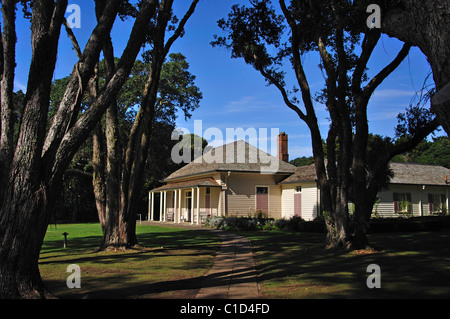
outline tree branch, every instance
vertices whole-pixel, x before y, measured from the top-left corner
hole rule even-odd
[[[89,40],[84,50],[82,57],[74,67],[67,87],[58,110],[53,119],[53,122],[50,128],[44,145],[43,154],[55,154],[60,142],[64,135],[70,127],[70,123],[78,113],[81,102],[80,96],[80,92],[84,92],[87,85],[93,74],[106,38],[110,33],[119,9],[120,0],[110,0],[106,5],[103,16],[93,31]]]
[[[406,141],[399,144],[394,145],[391,149],[389,153],[389,160],[393,158],[394,156],[402,154],[412,149],[417,146],[420,142],[430,134],[436,130],[440,125],[438,119],[434,119],[434,120],[430,122],[421,128],[417,129],[413,137]]]
[[[72,29],[66,19],[64,17],[63,25],[64,23],[65,29],[72,43],[74,49],[78,58],[81,59],[82,57],[82,52],[78,42],[72,30]]]
[[[314,108],[309,84],[305,74],[300,54],[298,50],[299,46],[299,42],[298,27],[295,21],[290,12],[287,8],[284,0],[280,0],[280,5],[282,9],[284,15],[290,26],[292,34],[291,40],[292,44],[292,50],[295,74],[302,93],[302,97],[305,107],[307,115],[302,118],[299,113],[300,118],[305,121],[305,119],[311,118],[314,120],[316,117]],[[298,112],[294,108],[294,111]],[[292,108],[289,104],[288,106]]]
[[[357,64],[353,73],[352,82],[352,89],[354,93],[361,91],[361,86],[364,73],[367,67],[367,64],[378,42],[381,37],[381,32],[377,30],[373,30],[366,33],[362,45],[362,51],[360,56],[357,62]]]
[[[169,39],[165,45],[164,50],[164,55],[167,55],[172,45],[181,35],[184,30],[186,24],[194,12],[199,1],[200,0],[193,0],[190,6],[190,7],[182,19],[174,33]]]
[[[92,105],[65,134],[62,140],[55,156],[55,163],[51,170],[52,180],[57,179],[62,173],[67,165],[82,143],[100,120],[110,103],[116,98],[119,91],[127,79],[130,73],[140,49],[145,40],[146,33],[142,32],[147,26],[156,9],[155,0],[147,0],[141,9],[140,13],[136,19],[127,45],[117,66],[116,72],[107,85],[103,92],[97,98]]]
[[[367,102],[378,86],[395,70],[408,55],[410,50],[411,46],[410,44],[405,44],[395,59],[379,73],[373,78],[363,90],[362,98]]]
[[[284,87],[272,76],[267,72],[261,69],[260,68],[260,73],[274,85],[275,85],[282,95],[284,101],[287,106],[298,114],[298,115],[303,121],[307,122],[307,118],[305,114],[294,104],[290,101],[287,93]]]

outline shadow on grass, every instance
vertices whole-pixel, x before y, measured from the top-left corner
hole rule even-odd
[[[271,232],[238,233],[251,239],[258,262],[259,281],[264,285],[265,298],[450,298],[450,229],[438,232],[372,234],[369,238],[373,245],[380,248],[379,252],[369,254],[363,251],[348,253],[328,251],[323,248],[324,236],[320,234]],[[201,287],[216,287],[225,285],[230,281],[231,268],[209,275],[205,275],[218,248],[218,237],[209,230],[161,230],[138,233],[139,242],[149,250],[114,253],[94,253],[101,237],[74,238],[67,250],[60,248],[61,243],[51,242],[46,243],[46,252],[42,255],[40,264],[51,269],[59,266],[63,268],[72,263],[82,266],[82,290],[69,290],[65,284],[68,273],[63,273],[58,279],[48,278],[45,282],[61,298],[123,299],[132,298],[168,298],[193,299]],[[365,283],[369,275],[367,268],[371,263],[381,266],[381,289],[369,289]],[[242,274],[233,274],[233,279],[238,283],[245,283],[248,277],[244,270]],[[135,269],[132,265],[145,263]]]
[[[158,228],[156,231],[142,232],[138,234],[139,241],[144,249],[113,252],[96,252],[101,239],[101,236],[78,237],[71,239],[68,249],[62,249],[59,240],[50,240],[46,242],[40,260],[40,266],[46,286],[59,298],[79,298],[83,297],[104,299],[117,298],[123,299],[130,298],[151,298],[157,295],[167,293],[165,297],[188,298],[194,298],[198,290],[204,283],[206,271],[210,268],[220,242],[218,237],[209,230],[172,230],[162,231]],[[76,264],[81,267],[82,289],[69,290],[66,285],[66,280],[69,274],[64,271],[69,264]],[[217,276],[220,282],[222,276],[227,277],[227,272]]]
[[[269,297],[318,298],[450,298],[450,292],[450,230],[440,232],[410,233],[406,234],[396,233],[370,235],[370,241],[377,247],[382,247],[381,251],[374,253],[369,253],[365,251],[358,251],[350,253],[328,251],[323,248],[324,236],[315,234],[278,234],[264,233],[258,234],[252,237],[259,262],[259,271]],[[380,265],[381,271],[381,289],[368,289],[366,282],[371,273],[367,273],[367,267],[372,264]]]

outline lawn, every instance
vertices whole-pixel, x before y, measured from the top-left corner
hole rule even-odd
[[[49,226],[41,253],[39,265],[42,277],[46,285],[56,297],[61,298],[186,298],[194,297],[199,286],[199,280],[211,267],[220,240],[212,232],[199,230],[189,230],[141,225],[137,224],[137,233],[140,243],[146,249],[111,252],[97,252],[102,234],[99,224],[74,224],[72,225],[53,225]],[[81,267],[81,289],[68,289],[66,281],[71,274],[67,272],[67,266],[75,264]],[[64,250],[62,233],[68,232],[68,247]]]
[[[450,229],[436,232],[370,234],[370,243],[379,248],[379,252],[356,251],[349,253],[335,252],[323,249],[324,236],[320,234],[258,231],[260,232],[237,232],[251,239],[257,261],[263,298],[269,299],[382,298],[450,298]],[[193,299],[202,284],[201,278],[212,265],[219,241],[215,234],[207,230],[189,230],[143,225],[136,225],[139,241],[147,249],[115,252],[96,252],[101,238],[101,230],[98,224],[50,225],[41,254],[40,267],[42,277],[55,296],[61,298],[174,298]],[[81,289],[69,289],[66,284],[67,267],[74,263],[81,267]],[[366,284],[368,276],[367,267],[372,264],[378,265],[381,270],[381,289],[369,289]],[[69,232],[68,249],[63,248],[63,232]]]
[[[259,270],[263,297],[271,299],[280,298],[294,299],[311,298],[450,298],[450,229],[438,232],[370,234],[370,242],[378,248],[378,252],[358,251],[347,253],[327,251],[323,248],[324,236],[319,234],[272,232],[244,233],[251,239],[254,246]],[[368,289],[366,282],[371,273],[367,272],[367,267],[372,264],[379,265],[381,272],[381,289]]]

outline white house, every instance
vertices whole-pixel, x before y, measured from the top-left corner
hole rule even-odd
[[[289,164],[288,145],[287,135],[281,132],[278,142],[279,153],[277,158],[270,155],[243,141],[234,142],[214,149],[200,158],[168,176],[164,181],[165,185],[149,192],[149,216],[150,220],[171,221],[175,223],[187,222],[199,224],[210,216],[253,216],[259,211],[275,219],[288,218],[297,215],[306,220],[312,220],[320,214],[320,190],[317,183],[314,165],[298,167]],[[449,185],[446,178],[450,175],[450,169],[438,166],[392,163],[391,167],[395,176],[386,190],[381,191],[374,212],[381,217],[391,217],[406,214],[417,216],[423,216],[435,213],[449,206]]]

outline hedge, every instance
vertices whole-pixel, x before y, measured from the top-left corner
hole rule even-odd
[[[289,219],[283,219],[275,220],[271,218],[239,217],[211,217],[206,222],[206,226],[212,228],[224,230],[241,231],[254,231],[258,230],[285,231],[298,232],[321,233],[326,233],[326,226],[323,218],[319,217],[312,221],[306,221],[299,217],[293,217]],[[444,228],[450,228],[450,216],[432,216],[428,217],[396,218],[375,218],[370,221],[367,228],[367,233],[404,232],[431,231],[438,231]],[[352,228],[352,221],[350,218],[350,228]]]

